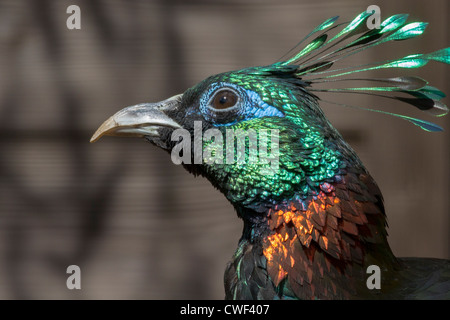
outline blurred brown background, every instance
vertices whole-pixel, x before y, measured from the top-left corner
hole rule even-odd
[[[0,299],[222,299],[224,295],[222,279],[225,265],[234,252],[243,227],[229,203],[202,178],[195,178],[171,162],[168,154],[139,139],[106,138],[91,146],[88,139],[101,122],[121,108],[141,102],[158,101],[181,92],[211,74],[256,65],[266,65],[275,61],[326,18],[337,15],[347,22],[373,3],[381,7],[382,20],[395,13],[411,13],[411,19],[430,22],[428,29],[420,38],[378,47],[349,62],[360,63],[434,51],[449,45],[450,3],[446,0],[422,2],[418,0],[390,1],[242,0],[214,1],[98,1],[36,1],[0,0]],[[447,130],[433,135],[403,121],[372,113],[324,105],[327,115],[355,149],[383,190],[390,227],[390,244],[398,256],[426,256],[450,258],[449,238],[450,116],[435,121]],[[412,71],[449,94],[449,67],[431,62],[428,67]],[[66,267],[72,264],[81,266],[82,290],[66,289]],[[81,7],[81,30],[68,30],[66,7],[75,3]],[[366,96],[348,98],[354,104],[371,101]],[[393,106],[393,110],[408,112],[408,108]]]

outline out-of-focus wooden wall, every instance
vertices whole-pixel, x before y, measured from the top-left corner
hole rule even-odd
[[[222,299],[224,295],[222,279],[225,265],[234,252],[242,227],[230,204],[202,178],[195,178],[171,162],[168,154],[138,139],[106,138],[92,146],[88,139],[100,123],[120,108],[141,102],[157,101],[181,92],[211,74],[249,66],[270,64],[286,52],[313,28],[329,16],[340,15],[345,22],[372,4],[379,4],[383,18],[396,13],[411,13],[411,19],[431,22],[423,37],[370,50],[351,63],[364,63],[382,58],[394,58],[417,52],[430,52],[449,45],[449,4],[447,0],[433,1],[379,1],[246,0],[214,1],[93,1],[22,1],[2,0],[0,7],[0,298],[5,299],[117,299]],[[390,225],[390,243],[398,256],[429,256],[450,258],[449,240],[450,116],[436,121],[447,129],[444,133],[428,134],[407,123],[381,115],[334,107],[324,107],[331,121],[355,148],[383,191]],[[413,71],[449,94],[449,68],[431,63],[426,69]],[[82,290],[69,291],[66,287],[66,267],[73,264],[80,265],[82,274]],[[68,30],[66,9],[72,3],[81,7],[81,30]],[[356,97],[351,102],[356,105],[369,98]]]

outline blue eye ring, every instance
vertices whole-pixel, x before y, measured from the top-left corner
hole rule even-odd
[[[245,107],[250,101],[244,89],[236,85],[225,82],[217,82],[210,85],[200,100],[200,110],[206,119],[218,125],[229,125],[230,120],[231,118],[233,123],[241,119],[242,119]],[[236,102],[232,107],[220,109],[212,107],[212,103],[217,94],[226,90],[232,92],[236,97]]]
[[[238,92],[231,87],[225,86],[215,91],[208,101],[207,108],[214,110],[214,112],[229,112],[234,110],[240,107],[241,98]],[[232,93],[233,97],[227,97],[226,93]],[[226,104],[228,103],[232,103],[232,105],[227,107]],[[214,106],[218,103],[222,105]],[[220,96],[221,93],[225,95]],[[217,98],[220,98],[217,102]],[[230,101],[226,100],[230,99]]]
[[[251,120],[255,118],[270,117],[284,117],[284,113],[272,106],[262,100],[258,93],[256,92],[228,82],[215,82],[210,85],[200,99],[199,104],[199,109],[205,119],[211,122],[216,126],[229,126],[241,121]],[[225,90],[229,91],[236,95],[236,102],[233,107],[219,109],[211,106],[211,103],[216,95]]]

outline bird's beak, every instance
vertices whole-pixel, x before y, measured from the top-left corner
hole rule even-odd
[[[162,127],[168,127],[176,129],[182,127],[166,114],[165,111],[173,110],[179,107],[182,97],[182,93],[160,102],[154,103],[145,103],[132,106],[122,109],[108,119],[99,127],[90,140],[91,143],[95,142],[105,135],[114,136],[127,136],[140,137],[149,136],[158,137],[158,129]]]

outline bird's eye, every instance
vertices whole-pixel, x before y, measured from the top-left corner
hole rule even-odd
[[[226,90],[221,90],[215,94],[215,95],[211,101],[211,106],[212,108],[221,110],[230,108],[234,107],[237,103],[239,98],[238,99],[238,95],[235,92],[231,90],[225,89]]]

